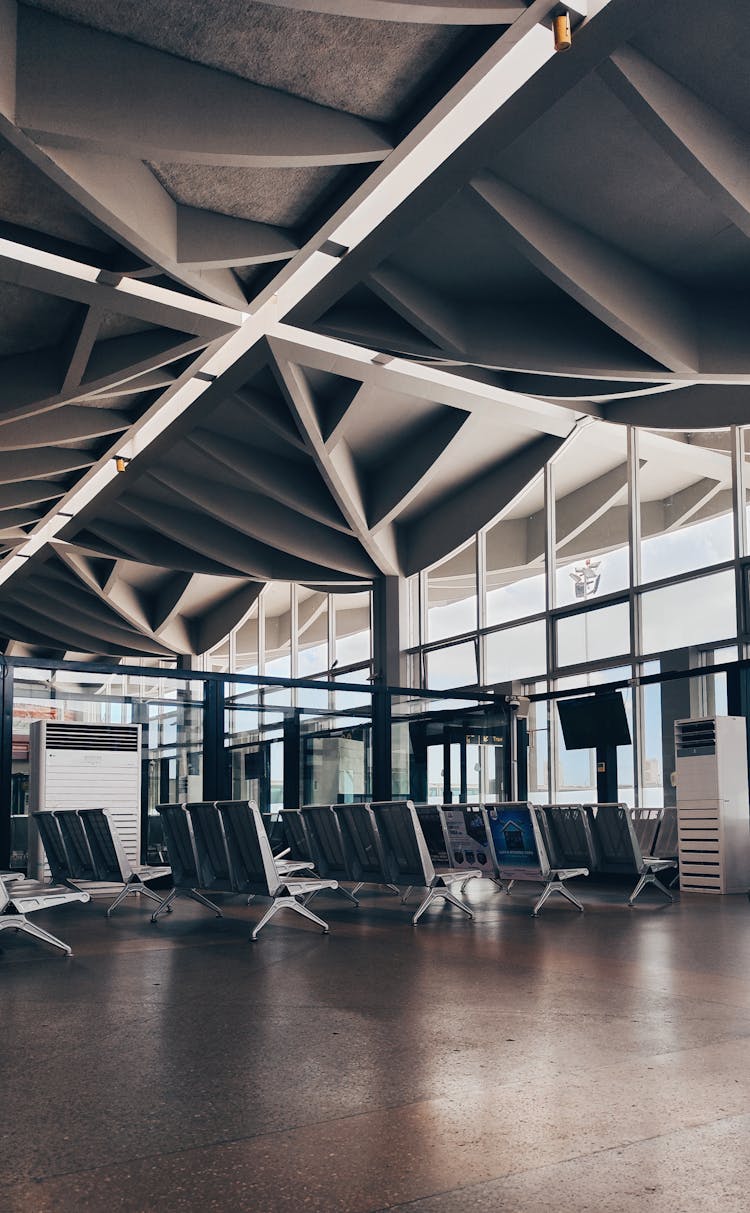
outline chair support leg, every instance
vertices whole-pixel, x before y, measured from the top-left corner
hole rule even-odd
[[[413,886],[409,886],[401,898],[401,904],[406,904],[407,901],[413,890]]]
[[[218,906],[195,889],[191,889],[188,895],[192,898],[213,911],[219,917],[223,917],[223,912]]]
[[[68,955],[72,955],[72,949],[65,943],[42,928],[31,922],[23,915],[10,915],[0,920],[0,929],[14,929],[19,932],[27,934],[51,945],[61,950]]]
[[[628,905],[632,906],[639,895],[648,884],[654,884],[672,903],[673,899],[672,895],[662,882],[658,878],[655,873],[648,871],[642,874],[628,900]]]
[[[287,907],[314,922],[321,927],[324,933],[328,933],[328,925],[305,905],[292,896],[286,896],[275,899],[252,932],[251,939],[256,940],[259,933],[263,928],[280,909]]]
[[[440,897],[454,905],[465,913],[469,918],[473,918],[473,914],[469,907],[447,888],[432,888],[427,890],[426,895],[417,910],[412,919],[412,923],[414,926],[425,911],[436,899]]]
[[[141,883],[141,884],[130,886],[130,891],[139,893],[147,899],[155,902],[160,905],[163,900],[157,893]],[[172,912],[173,908],[171,905],[167,907],[167,912]]]
[[[106,916],[109,917],[112,913],[127,897],[134,887],[126,883],[123,886],[113,902],[111,904],[106,911]]]
[[[169,892],[166,897],[152,914],[151,919],[151,923],[156,922],[159,916],[163,913],[171,909],[171,904],[177,895],[177,889],[173,888]]]

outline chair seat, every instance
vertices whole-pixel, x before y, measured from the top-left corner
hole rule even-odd
[[[133,865],[133,873],[143,881],[154,879],[171,875],[171,868],[168,866]]]
[[[643,859],[643,866],[642,871],[660,871],[670,867],[677,867],[677,859],[659,858],[646,855]]]
[[[473,869],[469,868],[463,869],[451,869],[436,869],[435,875],[437,884],[444,883],[445,884],[464,881],[475,877],[481,878],[483,874],[481,870],[477,868]]]
[[[74,891],[64,886],[52,886],[33,881],[22,882],[15,886],[10,895],[10,904],[20,913],[25,913],[70,902],[79,902],[86,903],[90,901],[90,893],[83,891]]]
[[[309,871],[313,869],[314,865],[312,861],[290,861],[282,859],[276,859],[275,864],[280,876],[292,875],[296,872],[303,871]]]
[[[283,881],[283,885],[292,896],[299,896],[311,892],[318,891],[324,889],[334,889],[338,888],[338,881],[334,880],[311,879],[299,878],[290,878]]]

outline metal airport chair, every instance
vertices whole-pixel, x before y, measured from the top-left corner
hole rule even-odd
[[[482,807],[478,804],[443,804],[438,811],[445,833],[449,867],[455,870],[466,869],[469,874],[461,888],[463,892],[475,868],[494,883],[502,891],[510,892],[511,882],[507,889],[492,868],[487,866],[492,857],[486,832],[486,824],[482,816]],[[460,821],[460,831],[457,835],[452,827],[457,816]]]
[[[630,813],[641,855],[652,855],[658,831],[660,826],[663,809],[642,807],[630,808]]]
[[[108,917],[129,896],[139,894],[161,906],[164,898],[146,886],[147,882],[171,875],[169,866],[133,865],[127,856],[109,810],[103,808],[75,810],[75,814],[83,831],[92,858],[96,880],[105,883],[122,884],[121,889],[105,913]],[[60,818],[69,819],[72,815],[67,811],[55,813]]]
[[[416,924],[423,913],[437,899],[442,898],[463,911],[468,917],[473,918],[473,913],[454,891],[454,885],[462,885],[469,879],[481,877],[481,870],[451,869],[436,870],[432,862],[414,805],[411,801],[377,802],[369,804],[379,839],[384,873],[388,883],[401,887],[418,887],[426,889],[426,894],[412,918],[412,923]]]
[[[568,805],[550,805],[538,806],[537,817],[543,836],[550,865],[561,868],[585,867],[591,872],[596,868],[596,855],[588,816],[581,805],[576,804]]]
[[[318,924],[328,934],[328,925],[300,900],[319,890],[336,887],[337,881],[310,877],[282,876],[277,869],[259,809],[247,801],[220,801],[215,803],[223,826],[229,860],[236,882],[238,892],[271,898],[271,904],[250,935],[255,941],[263,927],[283,908],[288,908]]]
[[[190,818],[185,806],[181,804],[165,804],[156,806],[162,820],[166,845],[171,867],[174,886],[151,916],[151,921],[155,923],[161,914],[171,909],[171,904],[179,894],[188,897],[211,909],[218,917],[223,917],[222,910],[201,892],[202,885]]]
[[[278,869],[281,860],[286,866],[289,872],[293,871],[291,864],[299,865],[299,870],[310,870],[311,874],[315,874],[315,866],[312,843],[300,808],[283,808],[280,813],[285,841],[287,846],[280,856],[275,856],[276,864]]]
[[[96,882],[99,878],[89,844],[77,810],[52,810],[59,825],[71,870],[71,875],[75,881]]]
[[[309,841],[315,870],[321,878],[335,879],[338,883],[336,891],[358,907],[359,903],[355,895],[364,882],[357,882],[353,877],[339,821],[331,806],[309,805],[299,810],[301,820]],[[354,886],[351,892],[343,887],[342,882],[351,882]]]
[[[366,802],[331,805],[340,827],[347,864],[355,882],[354,893],[367,883],[385,887],[396,895],[400,895],[400,889],[393,883],[388,880],[385,874],[380,846],[372,815]]]
[[[646,885],[653,884],[672,902],[672,895],[656,874],[676,865],[675,859],[643,855],[638,843],[630,811],[626,804],[611,803],[584,806],[588,815],[597,855],[597,870],[604,873],[638,875],[638,880],[627,901],[631,907]]]
[[[80,891],[74,881],[79,878],[72,865],[63,839],[60,824],[52,810],[35,811],[32,815],[36,823],[53,880],[58,884],[67,886],[75,891]]]
[[[226,845],[223,826],[215,802],[189,802],[185,807],[189,816],[197,861],[197,867],[200,887],[210,889],[215,892],[236,893],[237,889]]]
[[[670,859],[674,861],[677,870],[669,885],[670,889],[679,882],[678,845],[678,823],[676,806],[664,806],[659,811],[660,815],[655,840],[649,853],[657,858]]]
[[[72,955],[72,949],[65,943],[44,929],[29,921],[27,915],[33,912],[72,902],[87,902],[91,899],[89,893],[60,886],[49,886],[30,881],[7,882],[0,874],[0,930],[12,929],[48,943],[64,952],[68,955]]]
[[[590,874],[587,867],[560,867],[551,862],[547,854],[539,818],[543,810],[526,802],[505,802],[483,809],[495,869],[501,879],[542,882],[545,887],[531,910],[536,917],[551,894],[556,891],[582,912],[584,907],[566,885],[566,881],[577,876]]]

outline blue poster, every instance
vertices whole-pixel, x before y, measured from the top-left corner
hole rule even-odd
[[[495,852],[499,866],[535,869],[539,869],[539,860],[529,807],[514,805],[508,808],[498,807],[488,808],[488,816]]]

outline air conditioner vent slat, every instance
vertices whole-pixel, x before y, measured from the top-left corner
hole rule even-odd
[[[139,748],[139,726],[135,725],[120,726],[74,725],[67,723],[59,725],[48,723],[46,733],[46,749],[72,749],[134,751]]]

